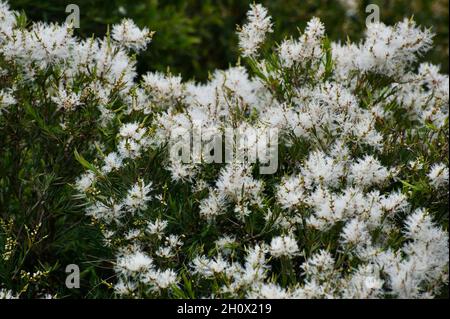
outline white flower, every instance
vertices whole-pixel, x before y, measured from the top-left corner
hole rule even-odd
[[[1,113],[1,112],[7,109],[7,107],[16,103],[16,100],[11,93],[5,90],[0,90],[0,115]]]
[[[247,298],[254,299],[286,299],[290,298],[290,294],[283,288],[276,284],[272,283],[268,283],[266,284],[254,285],[254,286],[251,291],[251,292],[248,293]]]
[[[312,278],[316,278],[320,280],[329,276],[332,272],[334,268],[334,259],[328,251],[322,249],[317,253],[312,256],[303,263],[301,267],[304,270],[306,275]]]
[[[139,123],[135,122],[131,123],[128,123],[123,125],[120,129],[119,135],[123,138],[130,138],[136,140],[141,140],[146,131],[144,128],[140,127]]]
[[[131,295],[137,288],[137,283],[132,281],[119,279],[117,283],[114,285],[114,289],[115,293],[122,296]]]
[[[265,40],[267,33],[273,32],[271,20],[271,17],[267,15],[267,9],[259,4],[252,4],[247,14],[248,23],[241,28],[238,33],[239,39],[239,46],[242,51],[242,55],[245,57],[251,57],[255,56],[258,50]]]
[[[136,184],[135,183],[128,192],[127,196],[123,202],[124,206],[131,210],[133,213],[139,210],[144,210],[147,208],[147,204],[151,197],[149,194],[152,189],[152,183],[145,184],[143,180],[139,180]]]
[[[443,163],[438,163],[440,164],[435,164],[432,166],[430,171],[427,176],[430,179],[430,183],[433,187],[438,188],[448,185],[449,181],[449,171],[448,166]]]
[[[173,107],[175,103],[179,103],[182,99],[184,94],[184,85],[182,84],[182,80],[180,76],[173,76],[167,75],[157,72],[153,73],[148,73],[143,76],[143,80],[142,87],[149,93],[149,97],[150,101],[154,106],[158,108],[162,107],[166,108]]]
[[[305,183],[307,188],[312,188],[313,185],[319,185],[323,184],[327,186],[334,187],[338,186],[340,179],[343,175],[344,171],[344,163],[336,160],[330,157],[319,151],[315,151],[310,153],[308,159],[303,166],[301,171],[304,177]]]
[[[357,162],[352,164],[350,168],[349,180],[353,182],[356,186],[366,187],[370,186],[374,184],[380,184],[386,180],[389,176],[389,172],[386,168],[382,166],[380,162],[371,155],[367,155],[362,159],[358,159]]]
[[[103,167],[102,168],[102,172],[104,173],[108,173],[112,171],[112,170],[119,169],[122,165],[122,159],[119,154],[115,152],[111,152],[105,157],[104,161],[105,163]]]
[[[342,231],[342,241],[346,244],[353,244],[351,245],[360,244],[364,244],[370,241],[370,235],[368,231],[365,223],[360,221],[357,219],[353,219],[348,222],[345,226]]]
[[[168,224],[168,222],[164,220],[158,219],[157,219],[153,222],[149,222],[147,225],[146,231],[151,235],[156,235],[160,238],[161,238],[164,232],[164,231]]]
[[[58,109],[65,111],[71,111],[75,109],[75,107],[76,107],[83,104],[80,100],[80,94],[72,92],[67,91],[61,84],[56,95],[51,97],[51,100],[56,104],[57,104]]]
[[[4,288],[0,289],[0,299],[18,299],[18,295],[17,297],[11,290],[3,289]],[[0,14],[2,8],[0,7]],[[1,1],[0,3],[0,6],[2,5]]]
[[[283,256],[292,257],[298,254],[299,253],[299,249],[295,237],[291,235],[286,235],[288,236],[280,236],[272,238],[270,246],[270,253],[275,257],[279,257]]]
[[[288,209],[296,206],[300,204],[306,197],[305,192],[303,185],[303,181],[298,175],[292,175],[294,176],[284,177],[281,182],[277,189],[277,199],[283,208]]]
[[[225,197],[222,193],[217,194],[211,190],[209,196],[201,201],[199,207],[199,212],[200,216],[209,220],[213,220],[217,216],[218,216],[224,212],[223,210],[226,204]]]
[[[308,23],[304,33],[298,40],[289,39],[284,41],[280,44],[279,53],[280,58],[284,67],[292,67],[295,63],[302,65],[309,61],[318,62],[322,55],[322,41],[325,35],[325,29],[323,23],[317,18],[312,18]]]
[[[227,262],[223,259],[221,255],[220,255],[212,259],[210,259],[205,256],[199,256],[195,257],[192,261],[192,267],[194,273],[198,273],[207,278],[212,277],[216,274],[223,273],[229,266]]]
[[[153,268],[153,260],[148,256],[144,253],[140,251],[136,251],[117,256],[117,258],[115,267],[117,272],[125,274],[125,275],[130,274],[147,271]]]
[[[153,33],[148,30],[148,28],[139,29],[134,22],[130,19],[123,19],[120,24],[113,25],[111,34],[113,39],[118,42],[122,45],[133,50],[138,51],[145,49],[146,47],[151,41]]]
[[[171,269],[169,269],[162,271],[158,270],[155,275],[154,278],[153,284],[155,285],[155,289],[159,290],[162,289],[166,289],[176,284],[177,282],[177,275],[175,271]]]
[[[214,242],[215,243],[219,251],[220,252],[225,255],[227,255],[233,251],[233,247],[232,247],[236,242],[237,241],[235,237],[233,236],[224,235]]]
[[[78,178],[75,184],[75,187],[79,192],[84,193],[90,188],[96,179],[96,175],[93,172],[89,171]]]

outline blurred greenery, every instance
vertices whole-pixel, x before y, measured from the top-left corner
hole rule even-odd
[[[133,1],[119,0],[100,1],[84,0],[14,0],[9,3],[15,10],[24,10],[31,20],[38,20],[63,22],[66,16],[65,9],[68,4],[75,3],[80,7],[81,27],[76,31],[80,35],[86,37],[105,34],[107,26],[118,22],[124,17],[132,18],[140,27],[146,26],[157,32],[150,48],[144,54],[140,54],[138,68],[141,74],[147,71],[166,71],[168,67],[174,73],[180,73],[186,78],[206,79],[209,71],[219,68],[225,68],[231,63],[235,63],[238,57],[237,38],[235,34],[236,25],[243,23],[248,6],[254,0],[167,0],[163,1],[153,0],[137,0]],[[381,21],[391,25],[405,17],[414,16],[418,23],[426,27],[432,27],[436,35],[435,39],[436,49],[431,52],[427,58],[436,64],[441,64],[443,71],[448,73],[449,11],[449,2],[445,0],[368,0],[360,1],[358,14],[349,16],[337,0],[263,0],[274,20],[275,26],[274,40],[279,41],[284,37],[297,34],[297,28],[303,28],[312,16],[319,16],[326,25],[328,36],[333,40],[345,41],[348,35],[352,40],[356,40],[362,36],[366,17],[365,8],[369,3],[379,4]]]

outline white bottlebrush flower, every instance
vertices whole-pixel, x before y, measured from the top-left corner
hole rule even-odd
[[[5,111],[7,111],[8,107],[16,103],[16,100],[10,92],[4,90],[0,90],[0,114]]]
[[[3,42],[5,37],[10,36],[11,36],[12,33],[16,23],[15,12],[10,10],[9,4],[8,3],[4,1],[0,1],[0,45]]]
[[[136,251],[122,254],[117,257],[116,264],[115,268],[118,273],[126,275],[139,273],[140,272],[146,272],[150,270],[154,267],[153,263],[153,259],[148,256],[142,251]]]
[[[139,29],[134,22],[130,19],[123,19],[120,23],[113,25],[111,35],[113,39],[122,45],[133,50],[138,51],[145,49],[147,45],[151,42],[153,33],[148,30],[148,28]]]
[[[306,198],[305,191],[303,185],[304,183],[301,177],[296,175],[288,177],[284,177],[281,182],[277,189],[277,199],[283,208],[289,209],[298,205]]]
[[[18,299],[18,297],[10,290],[6,290],[8,289],[1,288],[0,291],[0,299]],[[0,3],[0,7],[2,4],[0,1]],[[0,8],[1,11],[1,7]]]
[[[368,243],[370,239],[370,235],[368,231],[365,223],[357,219],[353,219],[347,223],[344,227],[341,234],[343,243],[350,245],[355,245]]]
[[[170,269],[168,269],[163,271],[159,270],[149,273],[143,281],[151,285],[151,290],[156,291],[160,291],[160,290],[169,288],[177,283],[178,279],[177,278],[177,274],[174,270]]]
[[[379,298],[383,291],[382,289],[384,282],[380,277],[380,272],[375,265],[368,264],[359,266],[357,270],[351,275],[349,280],[346,283],[343,288],[343,298],[364,299],[375,298]]]
[[[245,297],[252,299],[286,299],[290,298],[290,294],[285,289],[278,285],[273,283],[269,283],[265,284],[255,285],[254,286],[249,294]]]
[[[0,90],[0,108],[6,113],[10,104],[22,105],[22,86],[39,83],[43,70],[51,75],[47,95],[61,109],[73,109],[83,101],[88,111],[92,104],[99,117],[92,122],[102,129],[94,145],[103,145],[101,157],[91,146],[86,153],[102,174],[85,173],[76,180],[75,187],[85,194],[86,212],[100,227],[106,245],[116,253],[114,292],[123,297],[176,296],[179,290],[170,291],[182,276],[201,284],[201,294],[206,297],[249,298],[428,298],[437,294],[448,281],[448,232],[435,215],[441,213],[442,196],[427,196],[420,203],[425,208],[410,212],[409,195],[416,206],[416,194],[398,191],[398,182],[388,180],[396,174],[422,178],[426,174],[432,187],[443,189],[448,183],[448,166],[434,163],[429,172],[423,172],[434,148],[424,148],[422,135],[436,147],[446,147],[441,142],[448,120],[448,77],[431,64],[423,63],[416,68],[418,57],[430,48],[431,32],[418,28],[410,19],[392,26],[376,23],[369,25],[365,37],[358,43],[331,43],[331,56],[327,54],[324,25],[318,18],[311,19],[300,36],[282,41],[269,52],[274,59],[265,57],[258,61],[258,53],[273,28],[266,9],[260,5],[252,5],[247,22],[238,33],[242,55],[252,61],[251,73],[242,65],[214,71],[206,82],[184,81],[181,76],[156,72],[147,73],[137,82],[136,61],[129,49],[141,51],[149,42],[151,34],[127,19],[114,26],[110,39],[79,40],[64,25],[33,24],[17,30],[14,16],[0,0],[0,59],[2,63],[1,79],[7,89]],[[195,140],[190,135],[200,129],[202,143],[216,134],[226,133],[229,127],[243,134],[230,139],[234,151],[268,150],[258,138],[264,130],[275,128],[279,131],[279,172],[270,177],[259,174],[251,151],[245,164],[236,159],[217,165],[179,162],[164,152],[176,136],[188,137],[185,146]],[[280,259],[292,258],[292,276],[280,287]],[[395,151],[403,149],[414,155],[417,163],[409,166]],[[54,116],[64,116],[67,124],[79,112],[56,112]],[[402,126],[395,122],[397,114],[405,116]],[[48,44],[55,45],[55,52],[46,52]],[[380,159],[396,167],[383,166]],[[193,291],[197,296],[199,289],[193,284]],[[128,183],[138,176],[135,186]],[[144,183],[150,177],[156,184]],[[54,85],[52,75],[58,74]],[[249,145],[238,145],[245,140]]]
[[[433,187],[438,188],[448,185],[449,181],[449,171],[448,166],[443,163],[438,163],[440,164],[435,164],[431,167],[430,171],[427,175],[430,180],[430,183]]]
[[[273,32],[271,20],[271,17],[269,16],[266,8],[259,4],[252,4],[247,14],[248,22],[240,29],[238,33],[239,39],[239,46],[242,51],[242,55],[245,57],[252,57],[256,55],[257,51],[264,42],[267,34]]]
[[[119,154],[115,152],[111,152],[105,157],[104,162],[105,163],[103,167],[102,168],[102,172],[104,173],[108,173],[112,171],[113,170],[119,169],[122,165],[122,159]]]
[[[114,291],[117,295],[121,296],[125,296],[132,295],[137,288],[137,282],[132,281],[128,280],[119,279],[115,285],[114,286]]]
[[[155,235],[159,237],[157,238],[161,238],[163,236],[165,228],[167,227],[168,223],[167,221],[159,219],[157,219],[153,222],[148,222],[146,230],[146,232],[150,234],[151,235]]]
[[[236,243],[237,241],[235,237],[233,236],[224,235],[215,241],[216,246],[219,252],[223,254],[223,255],[227,255],[231,253],[233,251],[233,247]]]
[[[409,206],[406,195],[401,193],[402,192],[392,192],[387,196],[383,198],[382,198],[380,203],[383,209],[390,213],[393,213],[403,211]]]
[[[131,123],[128,123],[123,125],[120,129],[119,135],[123,138],[131,138],[135,140],[141,140],[144,135],[146,131],[144,128],[140,127],[139,123],[135,122]]]
[[[227,165],[221,172],[216,184],[216,188],[218,192],[225,195],[227,199],[238,204],[242,204],[245,202],[252,204],[261,205],[261,193],[263,189],[263,183],[259,180],[254,179],[251,175],[250,166],[245,164],[237,164],[233,163]]]
[[[280,45],[279,52],[280,59],[284,67],[291,67],[295,64],[305,65],[308,62],[320,62],[320,59],[323,53],[322,48],[322,41],[325,35],[325,29],[323,23],[317,18],[312,18],[308,23],[305,31],[298,40],[291,39],[283,41]]]
[[[41,23],[36,23],[34,24],[27,40],[26,48],[31,54],[31,58],[38,64],[41,69],[45,69],[47,66],[64,61],[69,59],[74,46],[76,45],[76,41],[72,36],[72,28],[68,25],[47,24]]]
[[[96,175],[92,172],[90,171],[82,175],[76,180],[75,187],[80,193],[85,193],[92,185],[95,181],[96,179]]]
[[[303,263],[301,267],[305,272],[306,275],[311,278],[323,279],[330,275],[333,271],[334,267],[334,259],[328,251],[322,249],[309,258]]]
[[[123,215],[123,204],[109,204],[107,205],[99,201],[96,201],[90,205],[87,209],[87,215],[92,217],[97,220],[102,220],[107,223],[114,221],[118,221]]]
[[[297,241],[294,236],[290,235],[286,235],[288,236],[280,236],[272,238],[270,245],[270,254],[275,257],[279,257],[283,256],[292,257],[298,254],[299,252]]]
[[[182,82],[182,78],[179,76],[166,75],[158,72],[143,74],[143,81],[142,86],[148,93],[150,102],[154,105],[154,107],[160,108],[161,107],[166,108],[173,107],[182,100],[184,93],[184,85]]]
[[[207,278],[209,277],[213,277],[214,275],[223,273],[229,266],[228,262],[220,255],[219,255],[211,259],[205,256],[197,256],[192,260],[192,264],[193,272],[201,275]]]
[[[433,34],[428,30],[422,30],[415,26],[415,22],[407,19],[391,27],[379,22],[369,24],[366,33],[366,37],[364,41],[358,45],[333,45],[333,55],[337,57],[336,62],[336,68],[338,73],[349,75],[354,69],[363,72],[371,71],[389,76],[403,76],[402,71],[408,63],[416,61],[418,56],[428,51],[431,46]]]
[[[126,197],[123,203],[124,207],[126,207],[132,212],[141,211],[147,209],[148,201],[152,198],[149,194],[152,189],[152,183],[145,184],[143,180],[139,180],[136,184],[135,183],[128,192]]]
[[[211,189],[209,196],[201,201],[199,207],[199,213],[201,217],[205,218],[210,221],[221,214],[224,213],[224,209],[226,204],[225,196],[221,193],[217,194]]]
[[[303,166],[301,171],[304,178],[305,182],[307,188],[312,188],[313,185],[324,185],[332,187],[338,186],[340,179],[344,174],[344,163],[324,154],[323,152],[316,151],[310,153],[308,159]]]

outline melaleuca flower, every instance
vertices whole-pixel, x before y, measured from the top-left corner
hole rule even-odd
[[[61,109],[65,111],[71,111],[75,109],[79,105],[83,104],[80,100],[80,94],[66,90],[61,84],[55,96],[50,97],[54,103],[57,104],[58,109]]]
[[[157,219],[153,222],[151,221],[147,224],[146,231],[147,233],[151,235],[155,235],[160,238],[163,236],[165,228],[167,227],[168,223],[168,222],[164,220]]]
[[[115,152],[111,152],[104,158],[105,164],[102,168],[102,172],[104,173],[108,173],[112,171],[112,170],[119,169],[122,165],[122,159],[119,154]]]
[[[268,54],[257,55],[273,27],[266,8],[252,4],[247,23],[238,33],[241,51],[251,68],[241,64],[213,72],[206,82],[184,81],[181,76],[157,72],[144,74],[141,81],[136,81],[135,60],[125,48],[139,49],[144,46],[144,34],[129,19],[114,27],[113,39],[73,40],[67,50],[75,52],[75,57],[51,62],[63,66],[67,97],[75,90],[87,105],[93,102],[101,116],[95,122],[111,134],[89,149],[93,153],[88,172],[81,175],[73,185],[85,196],[87,215],[100,226],[106,244],[116,255],[114,291],[120,296],[145,297],[177,296],[185,290],[178,282],[189,282],[196,296],[230,298],[429,298],[437,295],[448,282],[448,231],[442,221],[440,208],[447,198],[448,170],[445,158],[435,162],[444,153],[448,120],[448,76],[440,73],[439,68],[428,63],[419,64],[419,58],[430,49],[432,34],[408,19],[391,27],[378,22],[371,24],[360,42],[332,43],[330,53],[323,23],[317,18],[311,19],[299,37],[285,39],[279,46],[267,47]],[[220,163],[203,161],[209,149],[194,155],[195,141],[206,142],[216,135],[227,136],[230,128],[242,134],[220,142],[237,153],[247,153],[244,158],[255,160],[253,150],[267,151],[267,146],[257,140],[264,130],[276,128],[279,132],[278,171],[267,176],[257,171],[262,162],[227,159]],[[11,48],[17,48],[17,56],[28,57],[28,47],[18,44],[30,34],[17,32],[10,22],[15,41],[2,34],[0,49],[8,62],[12,60]],[[187,162],[177,160],[171,145],[180,140],[191,152]],[[74,78],[91,73],[96,79],[74,90]],[[11,86],[11,96],[19,100],[16,89]],[[18,58],[23,67],[35,67]]]
[[[222,214],[226,204],[226,197],[221,193],[217,194],[212,190],[211,190],[208,197],[201,201],[199,211],[200,216],[210,220],[214,219],[218,215]]]
[[[0,44],[7,38],[11,36],[16,23],[15,12],[10,10],[10,8],[7,2],[1,1],[0,2]]]
[[[449,171],[448,166],[442,163],[438,164],[435,164],[432,166],[430,171],[427,176],[430,180],[430,184],[434,187],[439,188],[439,187],[448,185],[449,179]]]
[[[96,178],[95,174],[92,172],[87,172],[78,178],[75,184],[76,189],[81,192],[84,193],[91,187],[94,182],[95,182]]]
[[[297,40],[289,39],[291,40],[286,40],[280,44],[279,53],[280,59],[284,67],[291,67],[296,64],[300,65],[304,65],[308,62],[318,62],[323,55],[322,46],[322,41],[325,35],[325,28],[321,21],[317,18],[313,18],[308,23],[303,35]]]
[[[152,198],[149,194],[152,189],[152,183],[145,184],[143,180],[140,180],[130,188],[123,203],[123,205],[133,213],[140,210],[146,210],[148,201]]]
[[[127,252],[117,257],[116,266],[116,270],[120,273],[125,275],[132,274],[136,274],[140,272],[146,272],[153,269],[153,260],[144,253],[140,251],[135,251],[133,252]]]
[[[251,57],[255,55],[262,44],[265,40],[266,34],[273,32],[271,18],[267,13],[268,13],[266,8],[259,4],[254,4],[250,6],[250,11],[248,11],[247,16],[248,22],[243,27],[239,29],[238,33],[239,39],[239,46],[242,51],[242,55],[245,57]]]
[[[389,171],[379,163],[380,162],[371,156],[367,156],[364,158],[359,160],[355,163],[351,165],[350,170],[349,178],[355,185],[364,187],[369,186],[373,184],[377,184],[381,183],[386,180],[389,176]]]
[[[157,73],[148,73],[143,76],[143,83],[142,85],[145,91],[149,93],[150,103],[156,107],[172,107],[181,101],[183,97],[184,93],[184,85],[182,84],[182,80],[180,76],[170,76],[156,72]]]
[[[16,100],[10,92],[4,90],[0,90],[0,115],[2,111],[3,112],[6,112],[8,108],[8,106],[12,105],[16,103]]]
[[[8,289],[1,288],[0,291],[0,299],[18,299],[18,297],[10,290],[6,290]],[[3,4],[1,3],[0,3],[1,6]]]
[[[291,257],[295,255],[299,252],[298,246],[295,238],[291,235],[292,236],[281,236],[273,238],[270,245],[270,253],[275,257],[279,257],[284,256]]]
[[[267,284],[255,285],[252,289],[250,293],[248,293],[247,298],[254,299],[286,299],[290,297],[290,294],[283,288],[276,284],[272,283]]]
[[[333,44],[333,53],[336,57],[337,68],[341,74],[348,74],[353,70],[359,70],[363,72],[369,71],[382,74],[389,76],[399,76],[403,74],[399,70],[403,69],[407,64],[416,61],[419,56],[429,50],[431,46],[433,34],[428,30],[422,30],[416,27],[415,21],[405,20],[391,27],[379,22],[369,24],[366,33],[366,38],[358,45],[345,45]]]

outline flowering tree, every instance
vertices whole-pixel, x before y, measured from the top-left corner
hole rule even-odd
[[[410,19],[392,26],[376,23],[368,25],[364,38],[358,43],[332,43],[326,38],[324,25],[314,17],[299,36],[286,39],[276,46],[265,37],[274,29],[266,8],[256,4],[250,7],[247,24],[237,29],[243,62],[226,70],[215,70],[206,83],[186,82],[173,74],[148,73],[137,82],[130,50],[142,50],[150,41],[151,31],[138,29],[130,19],[112,27],[111,37],[81,41],[70,35],[70,26],[33,24],[28,31],[2,3],[0,49],[9,87],[1,92],[2,116],[28,112],[44,133],[50,120],[61,125],[56,135],[65,137],[65,144],[55,148],[75,150],[74,156],[86,171],[77,178],[74,187],[79,194],[74,200],[85,202],[86,213],[102,232],[103,244],[115,252],[113,289],[117,297],[322,298],[427,298],[436,296],[448,281],[448,82],[448,76],[440,74],[437,66],[419,62],[420,56],[432,48],[432,33],[419,27]],[[261,174],[258,169],[265,161],[248,156],[219,163],[200,161],[178,161],[171,155],[174,138],[201,130],[200,144],[231,129],[254,133],[246,138],[245,150],[268,149],[254,136],[268,128],[278,131],[276,174]],[[82,139],[74,133],[83,131],[81,115],[94,123],[90,136]],[[40,104],[52,109],[52,117],[40,120]],[[227,147],[237,150],[242,146],[233,138]],[[24,95],[30,86],[39,93]]]

